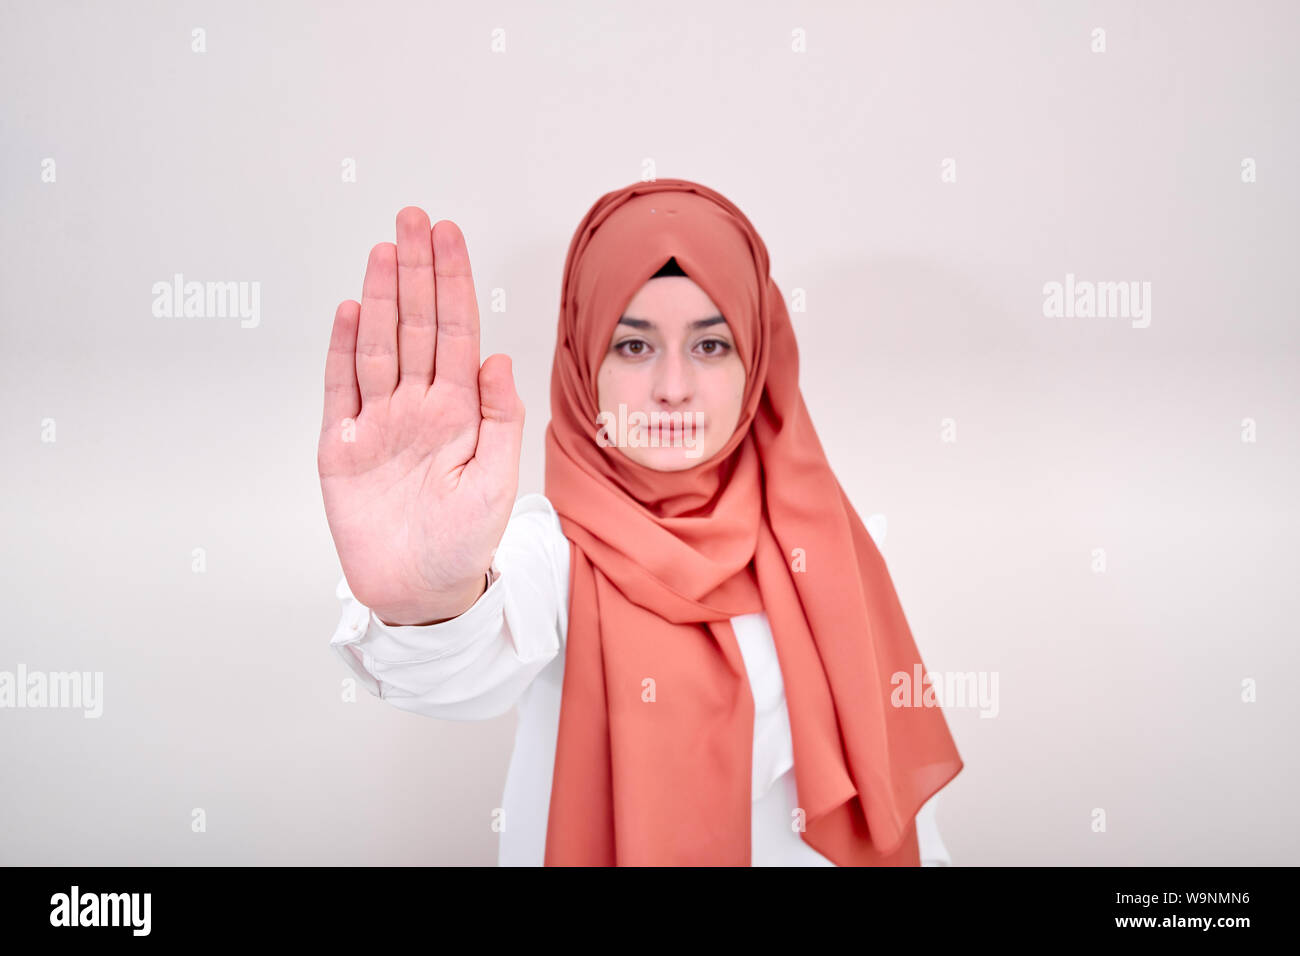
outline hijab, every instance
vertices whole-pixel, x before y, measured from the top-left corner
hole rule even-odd
[[[565,665],[544,859],[546,865],[750,865],[754,704],[731,617],[765,611],[773,635],[789,710],[798,806],[790,824],[807,844],[837,865],[919,865],[914,814],[964,766],[939,707],[891,706],[891,682],[921,674],[921,660],[884,561],[828,463],[800,391],[797,342],[762,239],[739,207],[708,187],[679,178],[636,183],[603,195],[582,219],[567,250],[551,384],[551,419],[546,432],[545,488],[571,549]],[[596,376],[623,308],[671,258],[706,292],[726,319],[747,374],[740,421],[723,449],[682,471],[650,470],[601,440]]]

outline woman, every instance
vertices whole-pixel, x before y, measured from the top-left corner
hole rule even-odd
[[[504,355],[478,365],[478,322],[468,256],[455,225],[432,229],[419,209],[398,214],[398,244],[372,249],[361,302],[340,305],[331,340],[319,461],[327,514],[343,568],[344,619],[333,643],[376,694],[410,710],[451,719],[494,716],[519,701],[521,722],[505,798],[502,861],[573,865],[919,864],[917,813],[963,766],[939,708],[891,705],[891,681],[921,662],[882,558],[827,463],[799,390],[796,340],[762,241],[740,209],[702,184],[671,179],[633,185],[604,195],[581,222],[568,250],[552,376],[544,494],[515,499],[523,411]]]

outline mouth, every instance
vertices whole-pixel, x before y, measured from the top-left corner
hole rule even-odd
[[[685,436],[685,429],[679,425],[664,425],[656,427],[647,427],[646,434],[649,439],[658,441],[660,445],[678,445],[683,444]],[[698,426],[691,429],[692,439],[697,439],[702,433],[704,429]]]

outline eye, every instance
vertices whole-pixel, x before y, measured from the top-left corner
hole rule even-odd
[[[710,356],[718,356],[726,354],[731,348],[730,344],[724,340],[716,338],[711,338],[700,343],[701,347],[711,345],[717,346],[710,350],[706,350],[706,354]]]
[[[642,350],[638,349],[634,351],[625,351],[625,346],[637,346],[648,347],[647,343],[639,339],[627,339],[615,345],[614,349],[617,353],[626,357],[635,357],[644,354]]]

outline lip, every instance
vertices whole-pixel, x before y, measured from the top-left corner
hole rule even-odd
[[[687,447],[685,435],[681,429],[648,430],[646,439],[651,450],[670,451],[676,452]],[[698,447],[701,438],[698,429],[692,436],[691,444]]]

